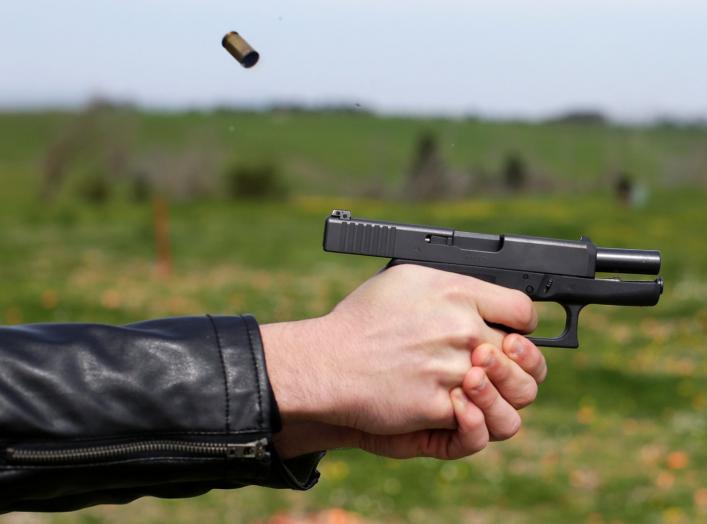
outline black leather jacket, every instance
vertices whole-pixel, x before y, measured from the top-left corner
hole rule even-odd
[[[197,496],[213,488],[233,488],[251,484],[282,488],[307,489],[315,484],[319,475],[315,468],[322,454],[309,455],[287,461],[280,460],[272,445],[272,434],[281,428],[277,405],[269,383],[258,325],[252,316],[207,316],[154,320],[120,327],[89,324],[39,324],[0,328],[0,510],[63,511],[100,503],[123,503],[144,495],[171,497]]]

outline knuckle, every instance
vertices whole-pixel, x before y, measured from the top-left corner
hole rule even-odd
[[[485,448],[486,448],[490,441],[490,436],[488,432],[484,432],[472,442],[469,450],[470,454],[479,452]]]
[[[522,425],[522,421],[518,413],[514,411],[514,415],[508,420],[503,428],[499,430],[495,430],[493,433],[494,440],[500,441],[509,439],[518,433]]]
[[[537,383],[537,384],[541,384],[546,380],[548,372],[547,363],[543,360],[542,359],[541,364],[540,371],[538,372]]]
[[[497,402],[499,401],[500,397],[496,390],[491,387],[485,387],[480,394],[474,395],[473,399],[475,404],[484,411],[488,411],[492,409]]]
[[[519,357],[513,357],[525,372],[530,372],[541,369],[543,356],[538,349],[533,345],[529,348],[527,342],[523,343],[523,344],[526,349]],[[525,338],[520,335],[513,335],[521,338]]]
[[[494,347],[491,343],[482,343],[474,348],[471,355],[472,361],[472,365],[481,367],[485,365],[489,358],[493,355]]]
[[[472,307],[476,308],[476,291],[479,281],[475,278],[446,271],[442,271],[443,274],[438,282],[441,288],[443,298],[458,304],[462,304],[465,308]]]
[[[487,328],[482,318],[477,315],[473,315],[467,318],[467,329],[466,334],[468,343],[470,348],[476,348],[485,341],[485,331]]]
[[[449,400],[449,393],[441,394],[435,401],[427,403],[427,407],[423,412],[427,422],[439,427],[454,427],[456,419],[455,416],[454,411]]]
[[[469,300],[467,291],[460,284],[458,280],[446,275],[440,283],[442,285],[441,292],[442,299],[447,302],[455,304],[463,304],[468,303]]]
[[[476,365],[472,364],[470,369],[463,378],[461,385],[463,391],[470,397],[474,388],[483,378],[479,375],[484,372]]]
[[[464,310],[456,309],[448,313],[445,320],[442,328],[446,334],[446,338],[454,344],[464,346],[465,348],[476,347],[479,342],[482,331],[481,321],[473,315],[465,314]]]
[[[538,384],[534,381],[529,381],[523,386],[521,388],[517,396],[515,396],[513,400],[512,405],[518,409],[525,407],[529,405],[534,402],[537,396],[538,392]]]
[[[493,358],[492,363],[489,369],[489,373],[493,375],[494,381],[504,388],[510,388],[514,387],[515,375],[512,363],[504,353],[494,347],[493,351],[491,353]]]
[[[517,298],[514,302],[512,312],[516,320],[521,324],[531,330],[535,328],[536,318],[534,306],[532,300],[525,294],[519,291],[517,294]]]
[[[481,429],[485,426],[485,418],[482,412],[477,410],[475,410],[466,414],[466,425],[468,429],[473,432],[476,432]]]
[[[460,314],[452,314],[449,320],[447,328],[454,338],[467,339],[474,335],[474,330],[473,321]]]

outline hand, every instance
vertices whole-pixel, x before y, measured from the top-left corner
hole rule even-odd
[[[544,357],[533,343],[520,335],[512,334],[504,338],[501,350],[490,344],[484,344],[475,349],[472,355],[474,365],[466,375],[461,386],[450,391],[458,425],[456,430],[424,430],[406,434],[389,436],[368,434],[350,435],[343,432],[323,434],[340,441],[354,440],[356,446],[376,454],[396,458],[427,456],[442,459],[455,459],[470,455],[483,449],[490,440],[504,440],[516,434],[522,423],[517,410],[528,405],[536,398],[538,385],[546,378],[547,368]]]
[[[520,417],[517,410],[533,402],[537,392],[537,385],[543,381],[547,373],[545,359],[537,348],[528,339],[516,334],[510,334],[503,340],[503,352],[490,345],[481,346],[472,353],[472,361],[480,365],[472,367],[465,377],[462,387],[453,389],[451,395],[458,423],[457,430],[425,430],[399,435],[377,435],[328,424],[305,422],[287,424],[284,431],[275,436],[275,442],[282,457],[288,458],[319,450],[347,447],[360,448],[375,454],[395,458],[405,458],[427,456],[443,459],[454,459],[470,455],[483,449],[490,440],[502,440],[512,437],[520,428]]]
[[[500,347],[505,334],[488,327],[487,322],[499,323],[523,332],[533,330],[537,320],[531,301],[522,293],[495,286],[476,279],[416,266],[405,265],[391,268],[370,279],[343,301],[328,315],[319,319],[263,326],[263,338],[269,373],[286,427],[292,430],[313,424],[353,428],[365,435],[409,434],[419,430],[456,428],[460,402],[450,400],[450,391],[461,384],[471,367],[470,349],[493,346]]]

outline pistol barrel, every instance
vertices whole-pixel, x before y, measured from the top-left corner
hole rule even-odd
[[[652,275],[658,274],[661,266],[661,255],[659,251],[651,250],[638,250],[628,249],[606,248],[598,247],[596,257],[596,271]]]

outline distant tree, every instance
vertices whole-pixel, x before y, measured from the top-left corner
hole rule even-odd
[[[413,157],[404,190],[405,197],[412,200],[438,199],[448,197],[450,185],[447,176],[447,168],[440,154],[436,137],[430,132],[424,132],[418,137],[414,152]]]
[[[592,125],[605,125],[609,123],[609,119],[601,112],[597,110],[572,110],[558,115],[552,118],[548,119],[548,123],[565,124]]]
[[[634,185],[632,176],[624,171],[617,174],[614,186],[616,197],[620,204],[627,206],[631,204],[632,199],[634,192]]]
[[[231,197],[237,199],[262,200],[275,200],[284,199],[287,195],[288,191],[280,171],[276,165],[271,163],[251,164],[236,163],[228,167],[225,174],[226,188],[227,194]]]
[[[127,172],[132,143],[135,132],[135,117],[133,109],[126,105],[112,104],[98,98],[75,116],[50,145],[45,154],[43,165],[43,178],[39,193],[43,200],[49,201],[55,198],[70,175],[77,172],[89,171],[78,185],[79,196],[96,203],[101,203],[108,199],[110,191],[109,183]]]
[[[112,188],[105,176],[100,172],[92,172],[81,177],[78,184],[77,189],[78,196],[85,201],[94,204],[98,205],[106,203],[111,196]]]
[[[143,171],[138,170],[132,174],[132,182],[130,186],[130,191],[129,195],[134,202],[145,202],[151,197],[153,187],[151,187],[148,173]]]
[[[504,184],[507,189],[515,192],[523,190],[526,186],[528,181],[528,172],[525,161],[523,159],[518,153],[510,153],[505,156],[503,171],[503,180]]]

